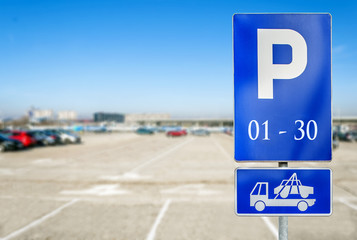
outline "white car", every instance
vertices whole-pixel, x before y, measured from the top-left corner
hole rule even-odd
[[[61,139],[61,142],[66,144],[73,143],[79,143],[81,142],[81,138],[77,135],[68,131],[60,129],[56,131],[58,132],[58,134]]]

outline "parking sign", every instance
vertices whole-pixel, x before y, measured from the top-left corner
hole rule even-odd
[[[235,206],[236,214],[244,216],[262,216],[266,215],[275,216],[328,216],[332,214],[332,170],[325,168],[266,168],[237,168],[235,175],[236,197]]]
[[[272,161],[331,160],[332,149],[331,144],[331,15],[327,14],[234,14],[233,19],[234,72],[235,128],[235,159],[239,161]]]

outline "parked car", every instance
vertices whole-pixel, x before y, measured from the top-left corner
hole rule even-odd
[[[333,131],[333,140],[332,138],[333,143],[332,146],[333,144],[333,149],[336,149],[339,145],[339,140],[337,132]]]
[[[169,137],[175,137],[182,136],[186,136],[187,134],[186,130],[172,130],[174,131],[169,131],[165,134]]]
[[[1,132],[1,134],[8,138],[20,141],[23,145],[24,147],[28,147],[36,145],[36,140],[26,132],[24,131],[14,130],[16,131],[5,130]]]
[[[357,141],[357,131],[349,131],[347,132],[343,132],[345,133],[339,132],[338,134],[338,138],[342,141],[348,141],[352,142]]]
[[[351,131],[348,133],[350,133],[352,141],[357,141],[357,131]]]
[[[53,139],[54,140],[54,144],[56,145],[58,144],[62,144],[62,141],[60,136],[55,131],[47,129],[48,130],[44,130],[43,133],[47,136]]]
[[[39,130],[32,130],[27,132],[29,135],[36,139],[37,144],[40,145],[46,146],[49,145],[55,145],[56,143],[55,138],[53,138],[50,136],[46,135],[43,131]]]
[[[233,136],[233,129],[231,128],[226,128],[225,130],[224,128],[224,133],[228,135]]]
[[[104,126],[86,126],[84,129],[85,131],[97,133],[104,133],[108,132],[108,129]]]
[[[150,129],[146,128],[138,128],[136,131],[137,134],[144,135],[150,135],[154,134],[154,131]]]
[[[77,135],[67,130],[59,129],[53,131],[57,132],[61,139],[62,143],[68,144],[71,143],[79,143],[81,142],[81,138]]]
[[[193,130],[190,132],[194,135],[199,136],[209,136],[210,134],[210,132],[208,130],[204,129],[195,129],[197,130]]]
[[[10,139],[2,135],[0,135],[0,152],[2,152],[10,150],[10,151],[15,150],[22,149],[24,147],[22,143],[20,141],[12,139]]]

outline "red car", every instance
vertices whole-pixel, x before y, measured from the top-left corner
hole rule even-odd
[[[187,134],[186,130],[175,130],[173,131],[169,131],[165,134],[169,137],[178,136],[186,136]]]
[[[9,138],[12,139],[20,141],[23,145],[24,147],[28,147],[36,144],[36,140],[27,133],[28,132],[22,131],[8,131],[4,132],[1,132]]]

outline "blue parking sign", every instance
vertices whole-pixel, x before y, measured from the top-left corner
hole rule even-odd
[[[331,120],[331,14],[234,14],[233,19],[234,71],[234,91],[235,113],[234,119],[235,129],[235,160],[240,161],[289,161],[318,160],[327,161],[331,160],[332,147]]]
[[[237,168],[235,175],[235,184],[236,190],[235,207],[237,215],[274,216],[305,216],[309,215],[320,216],[328,216],[332,214],[332,170],[325,168],[313,169],[303,168]]]

